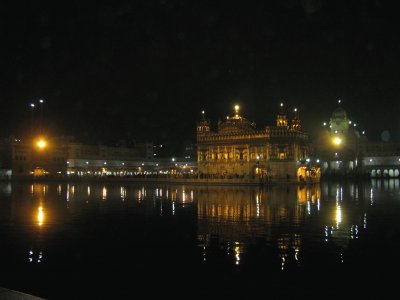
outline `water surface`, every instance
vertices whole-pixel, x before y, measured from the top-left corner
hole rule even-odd
[[[328,293],[346,288],[367,291],[375,291],[397,286],[397,276],[391,273],[399,268],[400,224],[400,191],[398,179],[357,183],[344,183],[334,182],[305,187],[289,186],[264,188],[260,187],[144,185],[125,183],[92,184],[88,183],[0,183],[0,286],[50,299],[95,298],[135,295],[139,291],[145,291],[149,294],[162,291],[166,295],[177,295],[183,291],[188,291],[188,296],[219,290],[227,295],[245,291],[249,293],[262,290],[278,295],[305,293],[320,288]]]

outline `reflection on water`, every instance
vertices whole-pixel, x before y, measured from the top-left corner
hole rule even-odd
[[[212,187],[199,191],[197,204],[198,216],[198,238],[203,250],[203,259],[206,260],[207,249],[217,240],[219,247],[224,249],[227,255],[233,254],[235,265],[240,265],[240,254],[245,253],[248,246],[256,239],[263,239],[267,244],[276,245],[281,263],[281,269],[283,270],[289,254],[293,255],[295,261],[299,261],[302,241],[303,227],[307,217],[318,213],[320,209],[320,197],[321,191],[319,185],[307,187],[300,187],[276,188],[268,190],[257,188],[242,187],[238,188],[226,187]],[[234,252],[230,251],[233,246]]]
[[[336,268],[340,265],[352,265],[368,239],[375,239],[380,242],[386,237],[400,236],[395,223],[387,217],[388,213],[396,217],[400,210],[400,188],[398,179],[384,180],[373,180],[364,184],[350,183],[323,183],[319,185],[263,188],[259,187],[207,186],[168,186],[121,184],[50,183],[18,184],[0,183],[0,238],[7,241],[13,236],[13,242],[0,253],[14,258],[12,266],[17,265],[19,273],[30,272],[36,263],[53,269],[58,267],[60,257],[69,262],[62,268],[80,270],[82,262],[103,260],[99,258],[116,251],[113,255],[120,258],[120,269],[128,262],[132,268],[138,267],[131,257],[143,255],[158,247],[164,249],[167,244],[179,262],[181,247],[189,247],[188,253],[197,253],[181,264],[191,266],[193,275],[202,267],[195,265],[215,267],[221,263],[228,269],[229,264],[234,270],[228,272],[242,272],[243,268],[256,268],[260,262],[265,262],[270,270],[285,274],[301,268],[318,269],[319,265],[331,261],[331,268]],[[384,237],[376,229],[383,221],[387,222]],[[26,263],[27,253],[29,266],[18,263],[21,255]],[[140,246],[146,250],[141,254],[134,254]],[[155,256],[150,256],[155,265],[161,264]],[[0,285],[7,280],[0,276]],[[133,242],[136,248],[129,248]]]
[[[43,225],[44,217],[43,207],[41,205],[38,209],[38,213],[37,217],[38,221],[38,225],[41,226]]]

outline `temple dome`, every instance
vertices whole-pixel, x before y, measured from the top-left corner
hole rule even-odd
[[[240,132],[253,131],[257,128],[254,122],[250,122],[250,121],[244,118],[239,116],[240,117],[230,117],[228,118],[224,121],[220,121],[218,125],[218,131],[220,132],[229,133]]]
[[[339,107],[332,113],[332,118],[337,119],[345,119],[347,118],[347,114],[346,112],[343,108]]]
[[[234,109],[235,110],[235,114],[231,117],[227,117],[225,121],[220,121],[218,124],[218,130],[219,132],[228,133],[234,133],[241,132],[254,131],[256,128],[256,124],[239,115],[239,107],[237,104]]]

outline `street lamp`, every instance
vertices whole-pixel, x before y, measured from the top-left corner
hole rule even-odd
[[[334,137],[332,141],[333,143],[334,144],[338,146],[342,144],[342,139],[339,137]]]
[[[43,124],[43,105],[44,101],[43,99],[39,99],[40,107],[40,122],[39,127],[41,135],[42,134]]]
[[[44,150],[47,146],[47,141],[42,137],[41,137],[37,139],[35,143],[36,147],[40,150]]]
[[[35,105],[34,103],[30,103],[31,111],[31,126],[33,130],[34,124],[34,111]]]

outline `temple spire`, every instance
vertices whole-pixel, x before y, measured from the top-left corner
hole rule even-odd
[[[299,112],[297,108],[294,108],[294,116],[292,122],[292,129],[300,130],[301,128],[301,122],[299,116]]]
[[[280,112],[277,116],[276,120],[276,124],[278,127],[283,126],[288,126],[288,122],[285,114],[283,109],[284,105],[283,103],[280,103]]]
[[[234,107],[234,111],[235,115],[234,116],[235,118],[239,118],[240,117],[239,114],[240,106],[239,105],[235,105]]]
[[[210,122],[206,119],[205,115],[205,111],[203,109],[201,112],[201,118],[197,125],[197,132],[200,133],[206,133],[210,131]]]

